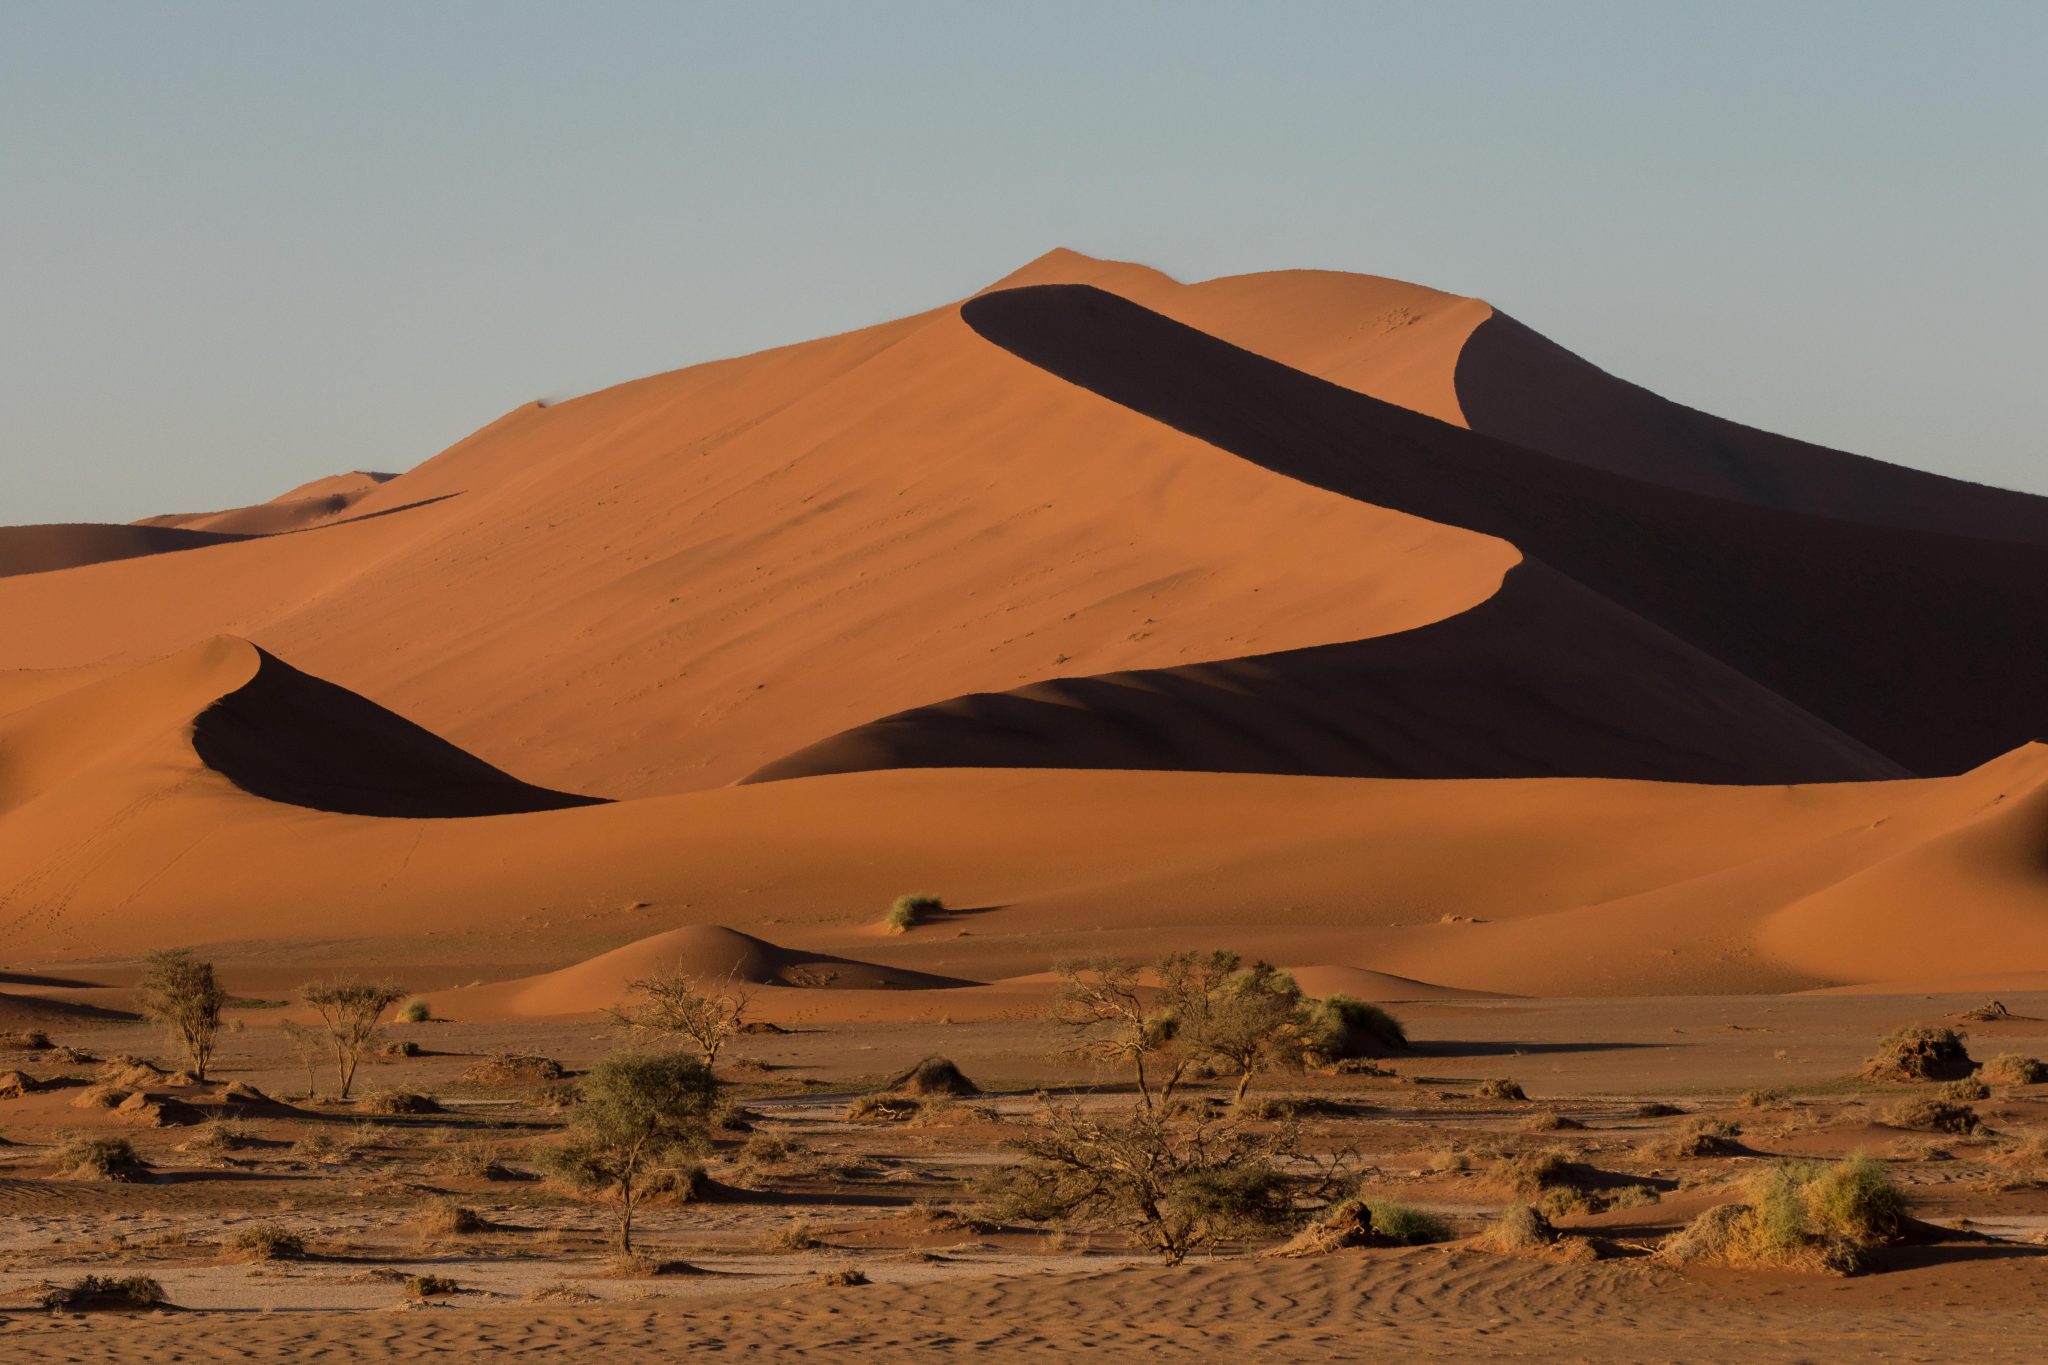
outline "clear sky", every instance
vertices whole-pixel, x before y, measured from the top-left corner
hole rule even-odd
[[[211,3],[0,2],[0,521],[113,520],[252,502],[329,471],[407,468],[517,403],[876,321],[963,295],[1055,245],[1154,264],[1184,279],[1298,265],[1363,270],[1482,296],[1604,367],[1691,405],[1813,440],[1985,481],[2048,492],[2039,395],[2048,358],[2048,3],[1670,3],[853,3]]]

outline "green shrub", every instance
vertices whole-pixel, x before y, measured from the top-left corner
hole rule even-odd
[[[1299,1027],[1304,1053],[1318,1064],[1383,1056],[1407,1048],[1405,1029],[1393,1015],[1376,1005],[1343,994],[1304,1002],[1299,1011]]]
[[[412,997],[404,1002],[399,1008],[395,1016],[396,1022],[410,1024],[429,1022],[433,1019],[431,1008],[427,1001],[419,997]]]
[[[926,894],[910,894],[897,897],[885,915],[885,925],[890,933],[903,933],[943,912],[946,908],[941,898]]]
[[[1374,1233],[1399,1245],[1418,1245],[1449,1240],[1454,1234],[1450,1224],[1441,1217],[1391,1199],[1366,1200]]]
[[[1845,1274],[1858,1270],[1867,1250],[1896,1238],[1904,1216],[1903,1200],[1882,1166],[1860,1153],[1843,1162],[1819,1164],[1780,1162],[1750,1177],[1741,1202],[1706,1210],[1689,1227],[1665,1239],[1659,1254],[1676,1261],[1709,1260],[1740,1267],[1795,1269]]]

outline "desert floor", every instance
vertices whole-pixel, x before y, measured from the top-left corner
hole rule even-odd
[[[1952,1022],[1982,996],[1813,995],[1579,1000],[1443,999],[1394,1005],[1416,1044],[1377,1074],[1266,1074],[1254,1097],[1314,1099],[1303,1120],[1316,1148],[1355,1151],[1362,1193],[1393,1196],[1451,1220],[1454,1241],[1280,1260],[1236,1244],[1165,1267],[1110,1230],[993,1223],[976,1212],[975,1176],[1008,1157],[1003,1146],[1047,1086],[1104,1105],[1128,1102],[1115,1077],[1056,1058],[1057,1040],[1027,1007],[999,1019],[806,1020],[739,1039],[719,1063],[745,1124],[720,1133],[702,1196],[647,1207],[635,1227],[655,1272],[620,1274],[606,1249],[608,1210],[535,1177],[534,1156],[565,1119],[542,1082],[464,1079],[493,1054],[530,1054],[583,1068],[621,1041],[603,1022],[387,1024],[384,1038],[419,1050],[366,1064],[355,1103],[305,1102],[306,1076],[275,1026],[281,1008],[238,1009],[213,1082],[199,1087],[107,1059],[168,1056],[155,1028],[81,1014],[51,1023],[49,1009],[114,993],[9,977],[55,1046],[0,1055],[30,1082],[0,1113],[0,1354],[9,1360],[462,1359],[569,1351],[626,1360],[698,1350],[889,1358],[955,1353],[1100,1359],[1262,1357],[1668,1360],[2037,1359],[2048,1334],[2048,1086],[1997,1087],[1975,1106],[1983,1131],[1953,1136],[1888,1123],[1887,1110],[1930,1087],[1855,1080],[1877,1037],[1900,1024]],[[1673,1265],[1653,1248],[1771,1157],[1841,1156],[1858,1149],[1884,1159],[1926,1228],[1853,1278]],[[1511,1161],[1556,1152],[1559,1246],[1523,1256],[1486,1252],[1474,1240],[1516,1195]],[[933,1053],[954,1059],[984,1092],[897,1120],[848,1118],[847,1103]],[[38,1286],[89,1274],[154,1276],[175,1309],[79,1314],[38,1307]],[[49,1158],[65,1134],[126,1135],[152,1170],[125,1184],[58,1179]],[[1974,1055],[2048,1052],[2048,993],[2005,996],[2011,1018],[1965,1025]],[[303,1239],[304,1258],[253,1262],[231,1247],[238,1229],[275,1223]],[[1740,1133],[1708,1156],[1673,1156],[1670,1138],[1702,1115],[1730,1120]],[[482,1217],[486,1230],[451,1236],[420,1227],[421,1210],[449,1198]],[[441,1113],[370,1116],[361,1098],[394,1088],[435,1097]],[[161,1107],[144,1116],[79,1102],[96,1082],[114,1081]],[[1481,1099],[1476,1081],[1512,1078],[1527,1100]],[[414,1296],[404,1282],[425,1273],[453,1280],[453,1292]],[[1233,1081],[1218,1077],[1202,1091],[1226,1099]],[[847,1268],[868,1282],[831,1284]]]

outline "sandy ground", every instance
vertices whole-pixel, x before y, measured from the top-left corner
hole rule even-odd
[[[1566,1153],[1601,1189],[1636,1182],[1653,1201],[1561,1217],[1558,1225],[1607,1249],[1591,1263],[1487,1254],[1464,1241],[1275,1262],[1238,1246],[1171,1268],[1137,1252],[1116,1231],[973,1223],[972,1176],[1005,1159],[1005,1127],[1028,1119],[1037,1086],[1084,1087],[1092,1105],[1128,1103],[1113,1078],[1053,1057],[1054,1039],[1036,1019],[821,1024],[739,1040],[723,1067],[755,1127],[791,1143],[785,1159],[749,1165],[734,1134],[711,1160],[712,1198],[651,1206],[637,1222],[643,1245],[700,1273],[620,1277],[606,1270],[606,1211],[541,1181],[460,1174],[450,1155],[486,1148],[518,1177],[563,1120],[528,1089],[463,1080],[481,1056],[515,1050],[585,1066],[619,1041],[598,1021],[452,1022],[386,1026],[426,1055],[381,1058],[365,1068],[361,1090],[401,1087],[440,1097],[446,1113],[367,1120],[351,1106],[296,1101],[304,1079],[274,1031],[275,1009],[243,1010],[223,1052],[222,1079],[254,1084],[283,1103],[239,1120],[240,1143],[224,1153],[180,1150],[201,1128],[131,1128],[59,1085],[0,1106],[0,1303],[84,1273],[153,1275],[177,1309],[137,1314],[0,1312],[0,1350],[18,1360],[479,1358],[573,1350],[650,1360],[689,1348],[866,1358],[941,1355],[1207,1358],[1241,1350],[1301,1358],[1769,1360],[2027,1358],[2048,1323],[2048,1171],[2013,1166],[2016,1140],[2048,1126],[2048,1086],[2000,1089],[1976,1107],[1989,1130],[1971,1138],[1906,1131],[1883,1121],[1885,1107],[1921,1087],[1872,1085],[1850,1078],[1880,1033],[1907,1021],[1938,1021],[1983,1001],[1980,996],[1810,995],[1586,1000],[1434,999],[1397,1006],[1415,1041],[1383,1076],[1268,1076],[1253,1093],[1324,1096],[1340,1106],[1313,1124],[1318,1143],[1358,1149],[1363,1186],[1448,1216],[1461,1238],[1482,1230],[1511,1195],[1492,1173],[1496,1162],[1529,1150]],[[1642,1252],[1773,1157],[1839,1156],[1855,1149],[1883,1156],[1935,1240],[1882,1251],[1872,1272],[1852,1278],[1668,1266]],[[925,1053],[949,1055],[983,1086],[986,1119],[929,1125],[847,1120],[845,1102]],[[64,1132],[122,1132],[157,1169],[141,1184],[53,1180],[42,1154]],[[1738,1153],[1675,1161],[1655,1146],[1683,1118],[1640,1116],[1647,1101],[1740,1124]],[[1968,1026],[1975,1053],[2048,1051],[2048,992],[2006,997],[2013,1019]],[[102,1056],[161,1050],[152,1029],[103,1021],[51,1029],[55,1041]],[[249,1264],[222,1248],[242,1226],[280,1224],[305,1240],[307,1259]],[[494,1229],[465,1237],[422,1237],[409,1220],[436,1195],[474,1207]],[[97,1069],[18,1051],[5,1059],[46,1080]],[[401,1281],[422,1272],[451,1277],[459,1292],[419,1303]],[[1473,1082],[1511,1077],[1528,1101],[1475,1099]],[[207,1107],[218,1087],[144,1086]],[[834,1288],[817,1277],[848,1266],[871,1282]],[[1540,1131],[1530,1117],[1556,1112],[1585,1127]],[[309,1155],[304,1137],[346,1136],[341,1150]],[[783,1239],[798,1224],[815,1245],[792,1251]]]

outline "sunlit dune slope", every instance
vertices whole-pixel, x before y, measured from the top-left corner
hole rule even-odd
[[[344,516],[395,474],[355,471],[310,481],[263,503],[215,512],[159,515],[136,522],[140,526],[165,526],[253,535],[276,534],[317,525]]]
[[[101,524],[49,524],[0,527],[0,578],[43,574],[97,563],[125,560],[230,543],[239,538],[228,533],[160,527]]]
[[[262,699],[261,678],[342,714],[331,693],[239,641],[221,640],[136,670],[66,675],[71,690],[0,686],[0,751],[9,755],[0,846],[0,927],[19,961],[122,955],[172,943],[206,945],[226,962],[321,956],[475,976],[547,972],[667,931],[693,930],[592,969],[607,980],[668,952],[766,978],[829,957],[956,980],[993,981],[1042,971],[1060,955],[1105,949],[1141,955],[1208,944],[1295,965],[1382,971],[1447,987],[1532,994],[1783,989],[1909,978],[1932,959],[1922,937],[1800,929],[1860,878],[1880,878],[1899,904],[1974,904],[1968,932],[1946,936],[1938,969],[1960,975],[2048,956],[2040,803],[2048,784],[2048,748],[2030,746],[1957,778],[1794,787],[1725,787],[1571,779],[1419,782],[1202,773],[925,770],[859,773],[494,817],[411,819],[336,813],[264,799],[199,758],[212,697]],[[501,806],[558,797],[475,775],[392,716],[382,750],[407,795],[435,789],[418,767],[432,757],[453,797],[488,789]],[[332,750],[293,757],[307,799],[377,800],[366,753],[324,778]],[[934,890],[956,909],[942,923],[893,937],[878,930],[883,908],[905,890]],[[853,985],[930,984],[826,965]],[[724,925],[774,939],[787,953],[754,948]],[[1951,856],[1986,840],[1998,857]]]

